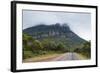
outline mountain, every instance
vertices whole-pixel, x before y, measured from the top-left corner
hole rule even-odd
[[[58,23],[50,25],[40,24],[36,26],[30,27],[23,30],[23,32],[27,34],[32,36],[34,38],[41,41],[45,39],[49,39],[57,43],[61,42],[66,45],[67,45],[68,48],[76,48],[80,46],[81,46],[81,43],[82,45],[85,41],[85,40],[81,38],[76,34],[72,31],[68,25],[68,24],[65,23],[61,25],[60,23]]]

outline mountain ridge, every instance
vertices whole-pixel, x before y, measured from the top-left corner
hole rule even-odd
[[[56,24],[49,25],[43,24],[41,24],[27,28],[23,30],[23,32],[33,37],[34,38],[39,40],[48,39],[48,38],[56,42],[61,42],[65,44],[66,45],[71,46],[69,47],[74,48],[84,43],[86,40],[85,40],[81,38],[70,29],[69,25],[65,23],[61,25],[60,23],[56,23]]]

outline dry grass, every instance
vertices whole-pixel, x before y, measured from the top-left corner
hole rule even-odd
[[[78,58],[80,58],[80,60],[87,60],[88,58],[81,54],[77,53]]]
[[[45,61],[43,62],[49,61],[54,58],[60,56],[62,54],[45,54],[47,55],[43,55],[32,58],[27,59],[23,60],[23,63],[36,62],[41,62]]]

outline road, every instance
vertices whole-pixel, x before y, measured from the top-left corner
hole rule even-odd
[[[87,58],[85,58],[81,55],[80,55],[77,53],[69,53],[71,52],[63,54],[62,55],[55,58],[54,58],[47,60],[44,61],[60,61],[73,60],[83,60]]]
[[[49,57],[45,59],[41,58],[41,60],[37,59],[38,60],[34,60],[34,58],[31,58],[24,61],[25,62],[44,62],[57,61],[61,61],[74,60],[85,60],[87,58],[85,58],[81,55],[77,53],[73,52],[69,52],[67,53],[61,54],[58,56],[49,58]]]
[[[54,59],[52,60],[58,61],[71,60],[80,60],[85,59],[83,57],[76,53],[66,53],[62,55],[61,56]]]

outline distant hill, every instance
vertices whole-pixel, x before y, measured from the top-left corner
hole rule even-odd
[[[81,38],[76,34],[72,31],[68,25],[68,24],[65,23],[61,25],[60,23],[55,23],[57,24],[48,25],[44,24],[40,24],[36,26],[30,27],[23,30],[23,32],[27,34],[32,36],[34,38],[40,40],[40,41],[45,39],[49,39],[57,43],[61,42],[65,44],[67,46],[65,47],[72,48],[76,48],[80,46],[81,46],[81,43],[82,45],[85,41],[85,40]]]

